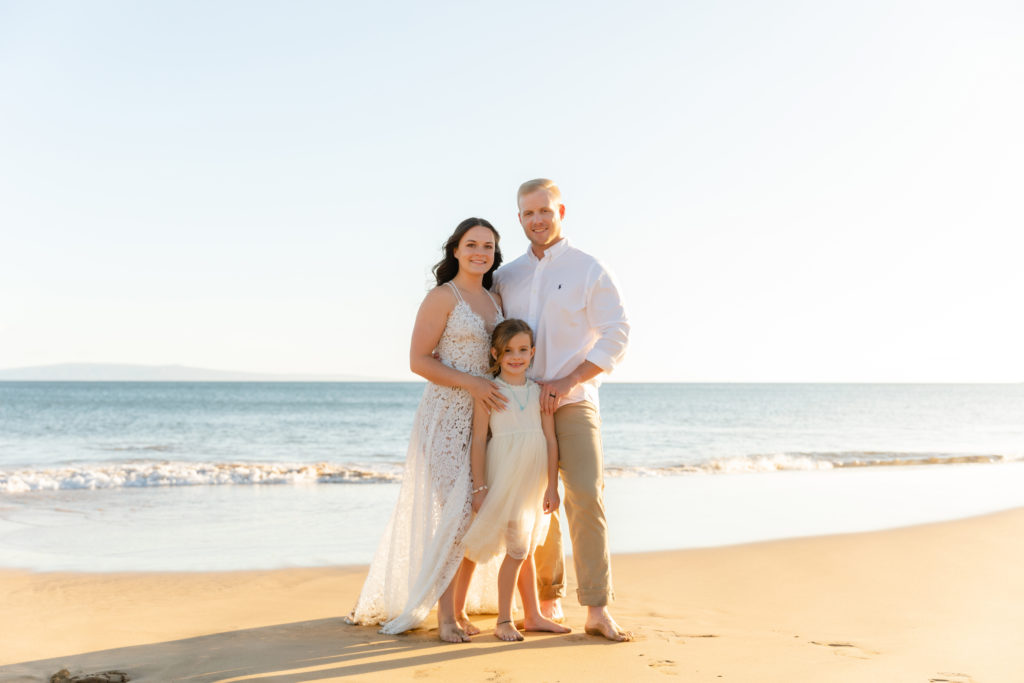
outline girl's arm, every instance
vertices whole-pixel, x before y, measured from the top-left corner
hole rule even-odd
[[[541,417],[542,429],[546,440],[548,459],[548,484],[544,498],[543,511],[547,514],[558,509],[560,502],[558,491],[558,463],[559,459],[557,441],[555,436],[554,415],[542,412]]]
[[[470,447],[471,471],[472,475],[471,482],[472,490],[477,492],[472,495],[472,507],[474,512],[478,512],[487,493],[486,484],[486,448],[489,420],[489,415],[483,402],[478,400],[474,403],[472,427],[472,434]]]
[[[506,399],[496,384],[484,378],[461,372],[445,365],[432,356],[445,329],[448,317],[454,307],[454,297],[447,287],[437,287],[429,292],[423,301],[418,311],[410,345],[410,370],[437,385],[461,388],[467,390],[475,399],[483,401],[487,411],[494,409],[501,410],[505,407]]]

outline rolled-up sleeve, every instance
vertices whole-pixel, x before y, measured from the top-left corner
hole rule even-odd
[[[619,288],[613,276],[599,263],[595,263],[587,280],[592,283],[589,289],[586,311],[590,327],[597,331],[598,337],[585,359],[592,362],[606,372],[611,372],[623,359],[628,343],[630,327]]]

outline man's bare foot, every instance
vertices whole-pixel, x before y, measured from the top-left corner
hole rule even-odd
[[[456,643],[469,642],[470,640],[466,632],[461,629],[455,621],[439,623],[439,636],[441,641],[452,643]]]
[[[594,635],[601,636],[609,640],[617,642],[633,641],[633,633],[623,630],[614,620],[608,612],[607,607],[589,607],[585,630],[588,635]]]
[[[532,618],[528,617],[523,619],[523,630],[537,632],[547,632],[563,634],[571,632],[571,628],[562,625],[541,615],[538,615]]]
[[[481,631],[469,618],[467,614],[464,612],[456,617],[456,622],[468,636],[473,636],[479,634]]]
[[[510,619],[506,621],[500,621],[496,626],[494,634],[498,639],[511,642],[524,640],[524,637],[517,629]]]
[[[540,600],[540,611],[542,616],[556,623],[562,623],[566,620],[559,597],[552,600]]]

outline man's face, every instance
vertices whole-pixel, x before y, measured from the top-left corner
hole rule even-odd
[[[547,190],[539,189],[519,197],[519,219],[527,238],[533,246],[534,252],[539,255],[562,238],[561,231],[561,224],[565,211],[564,204],[551,199]]]

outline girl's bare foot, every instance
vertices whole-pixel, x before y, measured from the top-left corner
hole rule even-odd
[[[469,642],[470,640],[468,636],[455,621],[439,623],[439,636],[441,641],[452,643],[456,643]]]
[[[558,634],[570,633],[571,629],[541,615],[535,615],[537,616],[524,618],[523,623],[523,629],[526,631],[560,633]]]
[[[524,637],[515,627],[511,620],[507,620],[505,621],[499,621],[496,626],[494,636],[502,640],[511,642],[518,641],[523,641]]]
[[[457,623],[468,636],[473,636],[479,634],[481,631],[469,618],[467,614],[464,612],[455,618]]]

